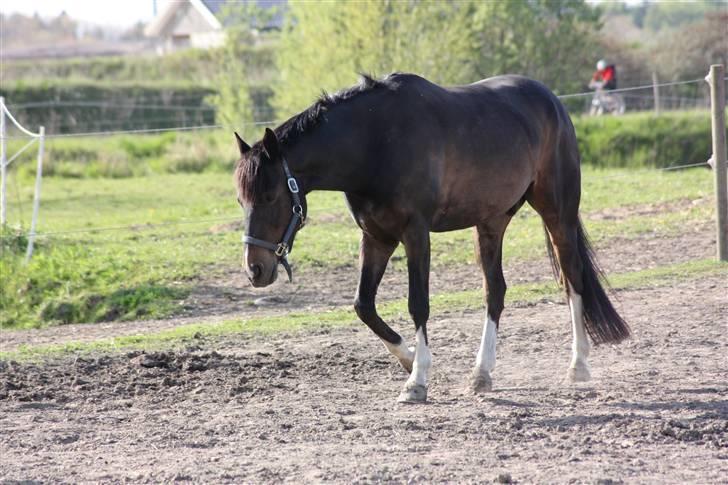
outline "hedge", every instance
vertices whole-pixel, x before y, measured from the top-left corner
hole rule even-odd
[[[658,115],[651,113],[637,113],[620,116],[584,117],[575,118],[574,122],[583,163],[602,167],[664,167],[704,162],[710,158],[712,151],[711,127],[709,111],[685,111],[683,112],[668,112]]]
[[[110,84],[81,81],[29,83],[18,82],[13,85],[6,84],[0,91],[16,118],[23,124],[31,129],[44,124],[48,133],[66,133],[96,131],[109,131],[162,128],[214,124],[216,110],[205,101],[216,92],[214,88],[185,83],[116,83]],[[269,102],[272,92],[267,86],[253,88],[252,97],[258,109],[254,113],[255,120],[268,119],[272,116]]]

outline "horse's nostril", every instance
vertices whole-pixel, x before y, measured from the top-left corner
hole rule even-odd
[[[255,264],[250,264],[249,267],[252,278],[257,278],[261,275],[262,271],[262,265],[257,263]]]

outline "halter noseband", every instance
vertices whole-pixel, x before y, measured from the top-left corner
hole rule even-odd
[[[290,282],[292,281],[292,271],[288,262],[287,257],[290,251],[291,247],[290,243],[296,231],[305,225],[305,217],[299,194],[299,187],[297,182],[290,170],[285,157],[282,157],[282,164],[286,179],[286,184],[292,198],[292,216],[281,241],[277,244],[272,243],[243,234],[242,241],[245,244],[258,246],[272,251],[278,258],[278,263],[282,265],[286,271]]]

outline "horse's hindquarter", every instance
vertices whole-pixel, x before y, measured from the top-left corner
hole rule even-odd
[[[432,222],[432,231],[447,231],[469,227],[505,213],[521,200],[535,178],[539,163],[545,154],[553,149],[553,128],[548,111],[551,101],[540,84],[519,77],[503,76],[471,85],[449,89],[445,134],[445,147],[441,182],[436,210]]]

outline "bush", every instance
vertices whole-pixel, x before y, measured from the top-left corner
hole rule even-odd
[[[99,57],[68,59],[26,60],[3,60],[4,78],[37,82],[53,79],[74,79],[87,82],[131,82],[147,84],[151,81],[165,83],[187,82],[210,87],[214,85],[219,68],[215,50],[205,50],[192,49],[161,56],[147,56]],[[274,44],[263,44],[254,46],[242,46],[241,49],[250,60],[248,64],[255,70],[251,75],[256,83],[270,78],[273,65]]]
[[[608,116],[575,118],[574,122],[583,163],[603,167],[665,167],[703,162],[709,159],[712,152],[711,129],[709,113],[702,111],[674,112],[657,115],[650,113],[639,113],[616,117]]]
[[[205,99],[215,93],[214,89],[191,84],[173,83],[159,84],[72,82],[55,82],[5,84],[0,91],[0,95],[5,97],[10,108],[20,123],[34,130],[41,125],[45,126],[47,133],[66,133],[86,131],[110,131],[214,124],[214,109],[205,103]]]

